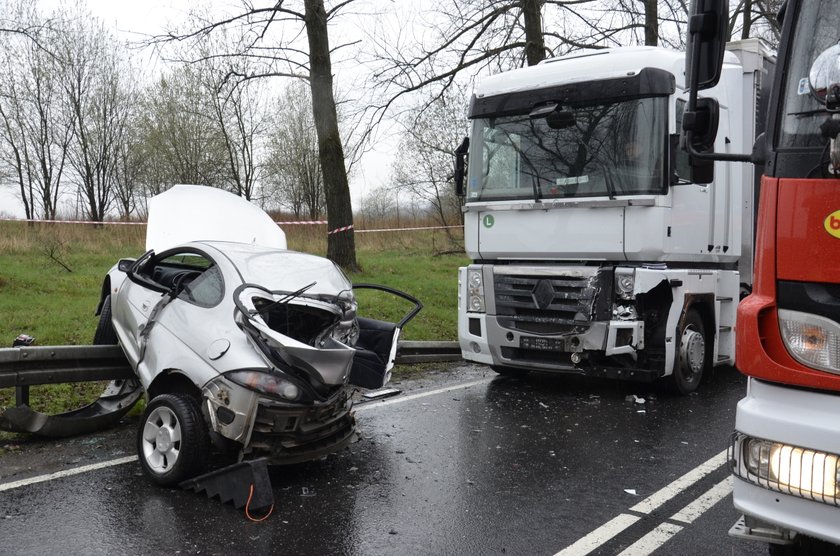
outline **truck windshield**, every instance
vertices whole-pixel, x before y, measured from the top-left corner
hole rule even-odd
[[[810,92],[808,78],[811,65],[824,50],[840,41],[840,11],[836,2],[803,2],[799,6],[799,13],[792,36],[792,42],[784,86],[784,112],[778,146],[782,148],[787,147],[824,147],[825,141],[821,135],[819,127],[826,119],[828,114],[823,107]]]
[[[665,187],[664,171],[666,159],[666,97],[658,97],[574,108],[560,107],[550,117],[532,118],[527,114],[498,117],[487,117],[474,120],[469,162],[468,201],[586,197],[662,194]]]

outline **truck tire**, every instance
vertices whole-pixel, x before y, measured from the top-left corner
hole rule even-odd
[[[182,394],[162,394],[152,399],[145,411],[138,427],[137,436],[137,448],[139,460],[144,473],[151,481],[161,486],[174,486],[182,481],[200,474],[206,468],[209,451],[209,437],[208,430],[195,399],[190,396]]]
[[[694,309],[689,309],[677,336],[677,340],[674,370],[672,375],[674,387],[679,394],[686,395],[692,393],[698,388],[704,372],[710,366],[708,345],[704,323],[699,313]]]
[[[94,334],[93,345],[114,345],[118,344],[118,338],[113,327],[111,312],[111,296],[109,295],[104,299],[96,329]]]

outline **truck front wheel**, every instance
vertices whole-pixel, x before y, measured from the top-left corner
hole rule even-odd
[[[689,309],[686,315],[678,336],[676,359],[673,375],[674,385],[679,393],[685,395],[689,394],[698,388],[704,371],[709,365],[706,332],[701,316],[695,309]]]

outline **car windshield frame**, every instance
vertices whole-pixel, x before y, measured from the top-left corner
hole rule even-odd
[[[665,96],[650,96],[596,104],[557,107],[536,118],[526,113],[476,117],[473,121],[472,142],[470,150],[467,201],[531,200],[638,195],[658,195],[667,193],[668,123],[668,102]]]

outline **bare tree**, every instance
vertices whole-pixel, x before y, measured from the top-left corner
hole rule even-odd
[[[375,103],[371,117],[376,124],[405,95],[422,90],[434,91],[428,98],[432,99],[455,83],[458,75],[466,73],[472,75],[485,71],[496,72],[524,65],[535,65],[549,56],[557,56],[578,48],[604,48],[606,42],[617,30],[599,28],[604,16],[593,9],[600,5],[597,0],[466,0],[458,2],[448,2],[433,10],[426,10],[410,15],[410,6],[394,4],[394,13],[385,14],[381,23],[369,26],[369,38],[373,52],[359,61],[373,67],[371,87],[379,92],[380,100]],[[422,36],[415,36],[411,31],[422,29]]]
[[[214,119],[203,84],[198,73],[191,67],[181,67],[170,72],[146,88],[141,101],[137,129],[141,152],[145,161],[142,180],[148,195],[158,194],[175,183],[200,184],[219,187],[224,184],[223,178],[227,165],[227,154],[224,142]]]
[[[41,24],[41,19],[34,12],[29,12],[26,28],[31,29],[29,33],[4,36],[3,60],[7,69],[0,84],[0,117],[2,121],[2,141],[7,173],[14,177],[28,219],[39,218],[54,219],[57,215],[62,179],[73,134],[73,119],[63,96],[62,81],[64,67],[53,53],[44,46],[58,44],[59,36],[55,29]]]
[[[361,216],[368,221],[368,226],[371,223],[380,222],[387,218],[399,215],[399,206],[396,190],[383,186],[374,189],[364,196],[361,203]]]
[[[400,155],[393,164],[392,173],[394,186],[422,200],[429,208],[434,219],[444,227],[461,222],[460,202],[454,193],[452,178],[452,146],[457,144],[467,133],[468,127],[464,106],[465,92],[462,87],[454,87],[429,104],[421,102],[414,112],[404,119],[404,133],[398,150]]]
[[[740,0],[730,12],[729,32],[733,38],[737,36],[742,39],[753,37],[758,37],[762,39],[773,47],[778,47],[781,33],[781,27],[776,17],[785,0]]]
[[[308,87],[303,82],[292,82],[287,87],[283,96],[277,100],[273,111],[271,127],[267,138],[266,169],[266,179],[276,203],[292,211],[297,219],[305,215],[311,219],[318,219],[324,214],[326,207],[322,173],[318,153],[318,140],[315,130],[311,106],[311,98]]]
[[[313,102],[313,113],[319,148],[319,158],[323,175],[330,232],[326,256],[349,270],[357,270],[352,209],[343,149],[339,130],[332,71],[332,62],[328,28],[329,23],[340,11],[355,0],[335,0],[327,10],[324,0],[279,0],[266,7],[256,7],[250,1],[243,1],[241,10],[232,16],[215,20],[206,20],[204,24],[182,33],[175,32],[155,40],[157,44],[175,41],[199,41],[209,35],[235,27],[247,29],[250,40],[242,44],[238,52],[229,52],[228,56],[245,57],[261,63],[262,69],[243,72],[231,71],[230,79],[242,81],[271,76],[302,78],[309,81]]]
[[[74,124],[74,138],[69,158],[77,179],[80,197],[85,200],[83,206],[86,217],[95,221],[103,221],[114,201],[116,174],[121,150],[127,138],[130,111],[138,96],[133,85],[136,81],[136,73],[125,56],[125,51],[103,24],[81,11],[65,17],[61,35],[61,63],[65,66],[63,87],[65,97],[71,111]]]
[[[139,138],[136,110],[131,110],[125,136],[116,153],[116,162],[114,172],[114,193],[117,209],[121,217],[128,218],[137,211],[138,203],[143,197],[142,180],[145,162],[142,152],[142,145]]]

